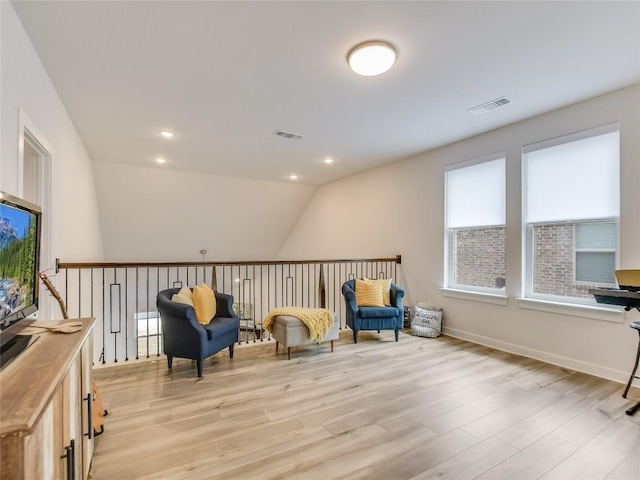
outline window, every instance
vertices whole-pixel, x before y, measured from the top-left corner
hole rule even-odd
[[[148,357],[152,354],[160,355],[162,351],[162,328],[159,314],[156,310],[152,312],[142,312],[134,313],[135,336],[137,340],[137,354],[136,358],[141,357]]]
[[[454,166],[445,173],[445,221],[446,237],[445,270],[446,274],[445,285],[450,288],[493,293],[503,293],[505,285],[505,155],[495,155],[461,166]]]
[[[588,222],[575,224],[575,281],[580,282],[610,285],[615,284],[616,227],[615,222]]]
[[[523,147],[523,218],[525,234],[525,297],[573,303],[593,303],[593,297],[588,293],[590,288],[602,286],[615,286],[619,208],[619,133],[617,124],[586,131]]]

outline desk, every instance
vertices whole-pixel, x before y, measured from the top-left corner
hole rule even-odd
[[[592,294],[595,298],[597,303],[624,306],[626,311],[630,311],[633,307],[640,312],[640,292],[632,290],[612,289],[593,289],[589,290],[589,294]],[[634,378],[640,378],[636,376],[638,365],[640,358],[640,338],[634,367],[622,397],[626,398],[628,392]],[[627,415],[633,415],[640,407],[640,401],[637,404],[626,411]],[[640,322],[631,322],[630,327],[638,331],[640,336]]]
[[[597,303],[600,303],[613,305],[624,306],[626,311],[628,311],[635,307],[640,313],[640,292],[631,290],[626,290],[610,288],[603,288],[599,289],[590,289],[588,293],[595,297]]]

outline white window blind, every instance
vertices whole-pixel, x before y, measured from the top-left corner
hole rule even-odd
[[[501,158],[452,170],[446,172],[446,216],[447,228],[457,228],[500,225],[505,225],[505,207],[506,203],[505,186],[505,158]]]
[[[564,139],[565,143],[549,146],[542,144],[531,145],[523,149],[526,184],[525,209],[525,222],[533,223],[619,217],[619,133],[616,125],[615,130],[587,138]],[[593,131],[581,132],[580,136],[593,135]]]

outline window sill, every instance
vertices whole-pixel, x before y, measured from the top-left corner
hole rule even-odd
[[[507,297],[503,295],[484,292],[462,290],[442,287],[440,290],[443,296],[461,299],[506,306],[508,301]]]
[[[572,304],[536,299],[526,298],[518,298],[518,304],[520,308],[542,311],[552,313],[602,320],[617,323],[623,323],[624,319],[624,311],[623,306],[622,308]]]

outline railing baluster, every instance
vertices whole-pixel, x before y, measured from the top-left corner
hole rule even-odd
[[[156,338],[157,342],[156,349],[157,357],[160,357],[161,354],[160,349],[160,344],[162,340],[162,333],[160,321],[160,315],[157,311],[156,318],[156,324],[157,336]],[[156,291],[160,293],[160,266],[156,270]]]
[[[124,298],[125,318],[125,363],[129,360],[128,354],[129,348],[129,330],[128,299],[128,275],[129,269],[125,268],[125,276],[124,283],[125,287],[124,290],[124,294],[125,300]]]
[[[68,275],[65,271],[65,305],[69,305],[68,296]]]
[[[81,300],[82,296],[82,290],[81,285],[82,287],[81,276],[81,271],[82,270],[78,269],[78,318],[82,318]]]
[[[94,317],[94,305],[93,298],[94,290],[93,285],[94,287],[93,281],[94,283],[94,277],[93,272],[94,274],[94,270],[92,267],[90,270],[90,313],[91,317]]]
[[[135,333],[136,360],[139,360],[140,349],[139,324],[138,319],[139,321],[138,312],[139,310],[138,305],[139,297],[138,299],[139,277],[139,269],[137,266],[135,269],[135,275],[136,279],[135,286],[135,306],[134,311],[136,312]]]
[[[251,302],[251,312],[253,341],[255,344],[256,340],[257,330],[256,331],[257,318],[258,318],[256,305],[256,287],[257,283],[256,278],[256,266],[252,264],[252,279]]]
[[[106,316],[105,308],[106,308],[104,300],[104,283],[105,279],[104,276],[106,270],[102,268],[102,350],[101,354],[102,358],[102,364],[107,363],[106,358],[107,357],[106,350],[106,339],[105,341],[106,336],[105,329],[107,324],[104,320]]]
[[[110,334],[114,335],[113,336],[114,354],[114,362],[118,362],[117,347],[117,333],[119,333],[121,329],[120,323],[118,325],[119,329],[114,331],[113,324],[113,320],[114,316],[113,311],[113,305],[114,301],[113,288],[115,286],[120,287],[116,282],[117,278],[116,272],[116,268],[114,266],[113,271],[113,282],[109,286],[109,317],[110,321],[109,326]],[[118,322],[120,322],[120,314],[118,315]]]

